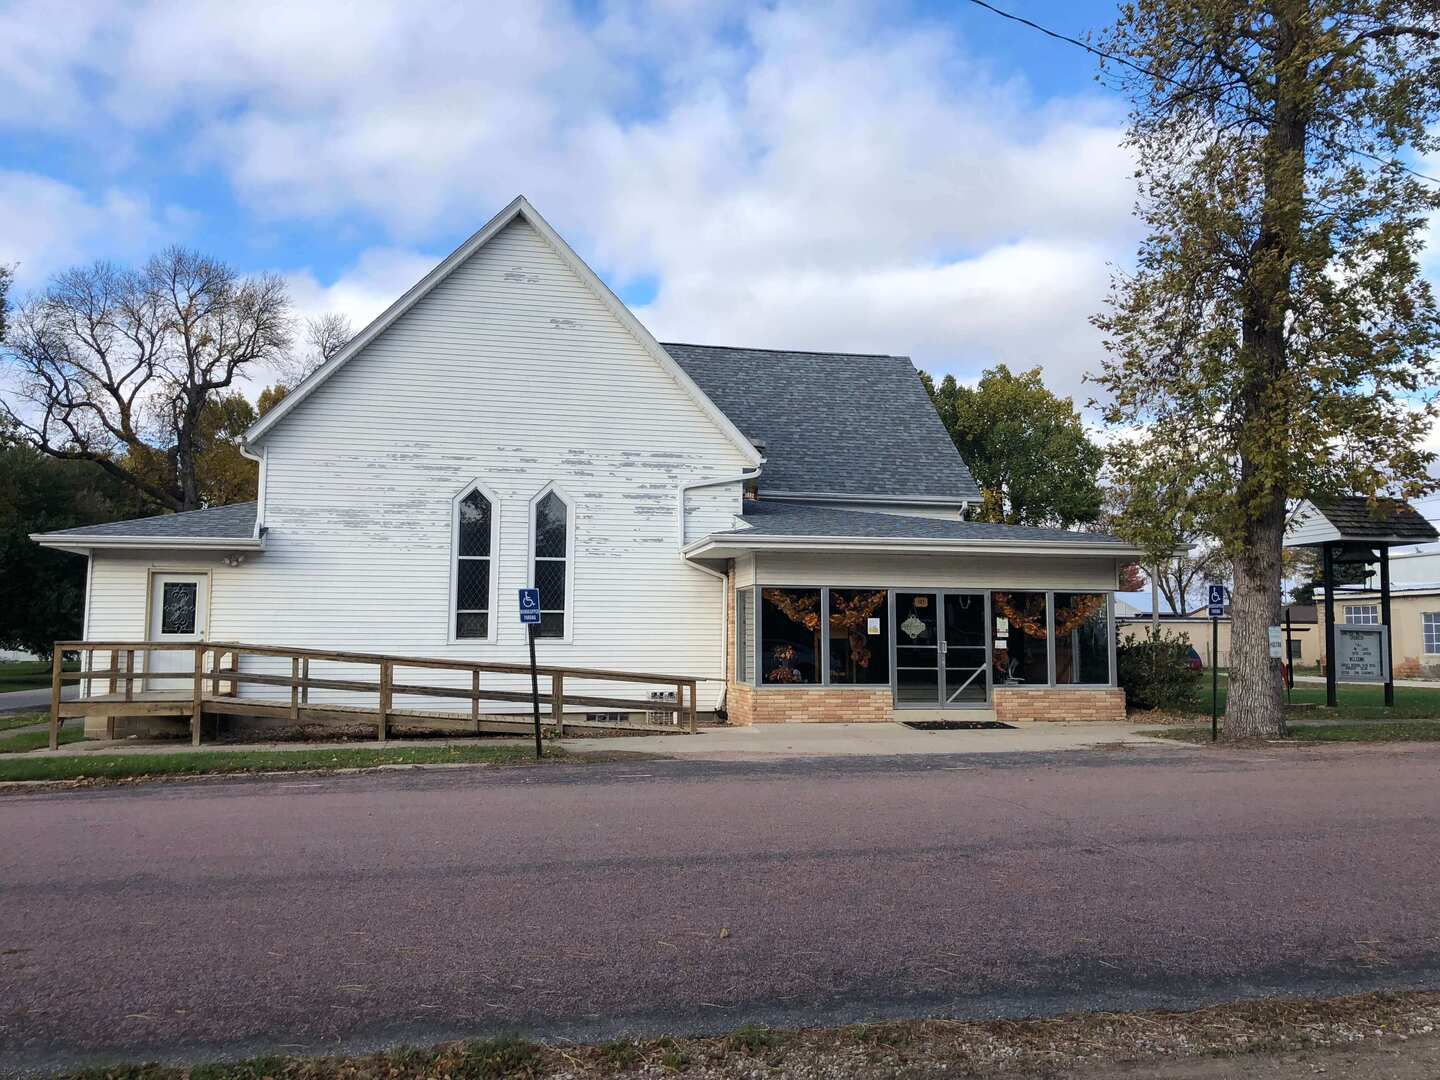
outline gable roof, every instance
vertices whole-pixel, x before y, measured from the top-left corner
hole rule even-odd
[[[519,196],[462,244],[287,395],[243,435],[247,445],[263,437],[305,399],[515,219],[520,218],[530,225],[633,336],[643,349],[666,371],[732,442],[752,467],[758,467],[764,459],[724,412],[716,406],[615,295],[523,196]]]
[[[686,553],[692,557],[720,554],[713,549],[837,546],[923,550],[966,550],[994,548],[1017,553],[1032,545],[1035,551],[1097,554],[1128,558],[1140,551],[1117,536],[1052,528],[1007,525],[769,501],[762,499],[745,503],[743,517],[734,529],[713,533],[687,546]]]
[[[792,351],[666,343],[662,346],[750,439],[763,443],[766,464],[759,483],[765,495],[860,496],[888,502],[978,503],[980,491],[945,429],[910,359],[903,356]]]
[[[1336,541],[1344,541],[1412,544],[1435,540],[1440,534],[1420,512],[1403,500],[1380,498],[1372,505],[1369,497],[1357,495],[1308,500],[1297,508],[1294,522],[1288,531],[1287,547]]]
[[[31,540],[49,547],[128,546],[165,547],[261,547],[263,543],[256,535],[256,501],[250,501],[218,507],[80,527],[30,535]]]

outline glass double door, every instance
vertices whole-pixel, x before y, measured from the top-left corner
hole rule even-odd
[[[989,701],[988,679],[990,660],[986,593],[980,592],[933,591],[895,592],[895,645],[896,701],[899,706],[933,707],[982,707]]]

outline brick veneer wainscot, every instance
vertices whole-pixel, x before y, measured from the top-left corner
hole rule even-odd
[[[769,687],[761,689],[731,683],[728,693],[730,722],[744,725],[755,724],[809,722],[851,723],[888,721],[895,719],[892,690],[887,686],[873,688],[824,689],[816,687],[779,688]]]
[[[1101,688],[1007,689],[997,686],[993,692],[993,706],[997,719],[1003,722],[1030,720],[1041,721],[1124,721],[1126,717],[1125,692],[1118,688]]]

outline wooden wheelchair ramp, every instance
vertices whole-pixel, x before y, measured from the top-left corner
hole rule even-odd
[[[533,719],[484,713],[481,702],[514,703],[518,712],[528,711],[532,699],[529,690],[494,685],[530,675],[529,665],[330,651],[228,642],[197,643],[72,641],[55,643],[52,679],[50,746],[58,749],[60,728],[65,718],[106,717],[112,730],[115,718],[139,716],[188,718],[193,744],[199,745],[205,716],[259,716],[305,723],[374,724],[378,741],[385,741],[395,721],[467,721],[464,733],[525,734],[533,731]],[[697,724],[696,690],[699,679],[692,677],[546,665],[537,667],[546,722],[561,735],[568,729],[602,732],[694,732]],[[413,699],[447,699],[459,705],[451,709],[419,707]],[[62,702],[60,689],[65,682],[80,683],[80,697]],[[64,653],[80,653],[82,670],[62,671]],[[600,691],[612,684],[645,697],[611,695]],[[643,715],[643,720],[610,720],[612,714]],[[158,665],[152,658],[164,654],[168,662]],[[243,687],[258,688],[259,693],[242,694]],[[582,718],[595,713],[607,719]]]

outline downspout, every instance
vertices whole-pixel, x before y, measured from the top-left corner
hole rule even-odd
[[[723,571],[717,571],[690,560],[686,560],[693,567],[719,580],[722,597],[720,628],[720,678],[722,689],[717,708],[723,708],[728,694],[728,677],[727,673],[729,636],[726,617],[729,607],[729,588],[728,575]],[[744,483],[759,477],[762,470],[758,467],[735,474],[684,483],[678,486],[677,531],[677,540],[679,548],[682,552],[685,545],[685,502],[687,492],[700,488],[732,483]]]
[[[239,449],[242,456],[258,463],[257,497],[256,506],[256,520],[252,539],[259,540],[264,530],[264,522],[266,487],[266,459],[264,450],[257,454],[251,450],[248,443],[242,438],[239,444]]]
[[[90,634],[91,611],[93,592],[93,579],[94,557],[93,549],[86,549],[86,573],[84,606],[82,616],[82,640],[90,641]],[[89,697],[93,692],[91,679],[86,679],[84,685],[84,696]],[[112,652],[106,665],[112,669],[117,666]],[[87,666],[93,667],[93,663]]]

